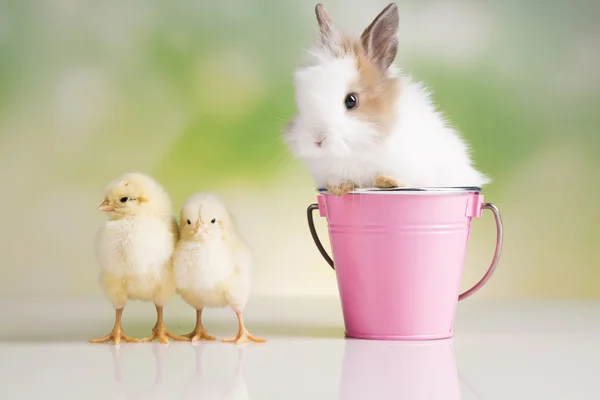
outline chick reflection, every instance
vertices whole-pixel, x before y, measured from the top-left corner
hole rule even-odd
[[[123,381],[123,377],[121,365],[121,354],[128,349],[127,345],[119,347],[114,346],[108,346],[112,353],[114,364],[114,377],[116,385],[116,393],[113,399],[133,399],[156,400],[163,400],[170,399],[167,389],[163,381],[163,366],[164,354],[166,350],[166,346],[158,343],[151,343],[152,350],[155,360],[155,376],[154,385],[149,389],[143,393],[129,393],[126,389],[125,383]]]
[[[367,399],[456,400],[461,398],[460,388],[451,340],[442,340],[422,342],[392,342],[357,340],[346,340],[341,381],[340,400]]]
[[[202,365],[202,355],[206,347],[211,345],[204,342],[200,342],[193,345],[196,356],[196,371],[184,393],[182,399],[188,399],[219,400],[223,399],[234,400],[242,400],[251,399],[243,375],[243,366],[246,353],[246,346],[237,346],[238,356],[236,368],[234,375],[226,378],[221,377],[217,378],[211,377],[206,377]]]

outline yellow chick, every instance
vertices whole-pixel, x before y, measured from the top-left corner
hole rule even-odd
[[[172,263],[172,254],[179,237],[178,225],[172,213],[171,199],[160,184],[147,175],[135,172],[126,174],[107,185],[103,202],[99,205],[99,210],[106,213],[109,218],[97,233],[95,245],[96,254],[101,267],[100,280],[102,288],[116,310],[115,326],[109,335],[91,340],[90,343],[104,343],[112,341],[117,345],[122,341],[138,343],[138,339],[125,336],[121,324],[122,312],[128,300],[154,301],[157,312],[157,321],[150,336],[142,339],[143,343],[158,339],[162,343],[168,343],[168,338],[179,340],[189,340],[167,331],[163,321],[163,307],[175,292],[175,286]]]
[[[175,250],[173,259],[175,279],[178,292],[187,303],[196,309],[196,326],[190,334],[184,336],[194,341],[201,340],[215,340],[215,337],[208,335],[202,324],[202,312],[204,307],[220,308],[228,306],[236,313],[239,327],[237,335],[230,339],[224,339],[223,342],[234,342],[238,344],[246,342],[266,342],[265,340],[251,335],[244,326],[243,311],[249,297],[251,286],[251,272],[253,260],[249,247],[238,232],[237,228],[223,201],[215,195],[208,193],[200,193],[191,196],[185,202],[180,213],[181,239]]]

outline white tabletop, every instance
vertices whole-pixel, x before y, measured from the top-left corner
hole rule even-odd
[[[118,350],[112,345],[87,345],[85,339],[106,334],[112,327],[112,311],[106,303],[94,300],[4,302],[0,310],[0,386],[3,399],[262,399],[444,399],[560,399],[571,400],[600,398],[600,302],[545,302],[541,301],[467,300],[459,308],[453,340],[414,343],[344,340],[340,306],[336,299],[305,300],[301,299],[254,299],[248,307],[246,321],[251,332],[268,339],[268,344],[241,346],[215,343],[134,344],[122,345]],[[154,322],[150,304],[129,305],[124,314],[124,327],[128,335],[140,337],[147,334]],[[208,310],[205,323],[210,332],[221,337],[235,333],[235,317],[227,310]],[[168,327],[177,333],[186,333],[193,324],[193,312],[180,305],[165,310]]]

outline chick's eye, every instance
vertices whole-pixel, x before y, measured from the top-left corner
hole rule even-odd
[[[191,225],[191,222],[188,218],[187,220],[187,224],[190,225]]]
[[[128,197],[122,197],[121,199],[120,197],[120,202],[123,203],[124,203],[128,201]]]
[[[212,225],[213,224],[216,222],[216,218],[213,218],[211,221]]]
[[[344,106],[345,104],[346,109],[351,110],[357,107],[358,103],[358,97],[355,93],[351,93],[346,96],[346,97],[344,101]]]

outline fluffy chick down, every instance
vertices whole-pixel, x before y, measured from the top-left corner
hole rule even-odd
[[[130,173],[111,183],[106,189],[105,202],[108,207],[114,207],[114,211],[107,212],[112,217],[100,229],[96,237],[96,253],[101,267],[100,282],[107,296],[115,308],[123,308],[128,299],[154,302],[158,306],[163,306],[174,295],[175,287],[171,258],[179,236],[177,224],[171,213],[171,201],[161,186],[150,178],[142,174]]]
[[[198,310],[205,307],[216,308],[230,307],[237,312],[243,311],[251,291],[251,270],[253,259],[250,249],[238,233],[234,222],[222,201],[214,195],[203,193],[190,197],[183,206],[181,214],[181,239],[174,253],[173,260],[176,286],[179,293],[186,302]],[[201,224],[205,230],[197,229],[199,233],[193,231]]]

